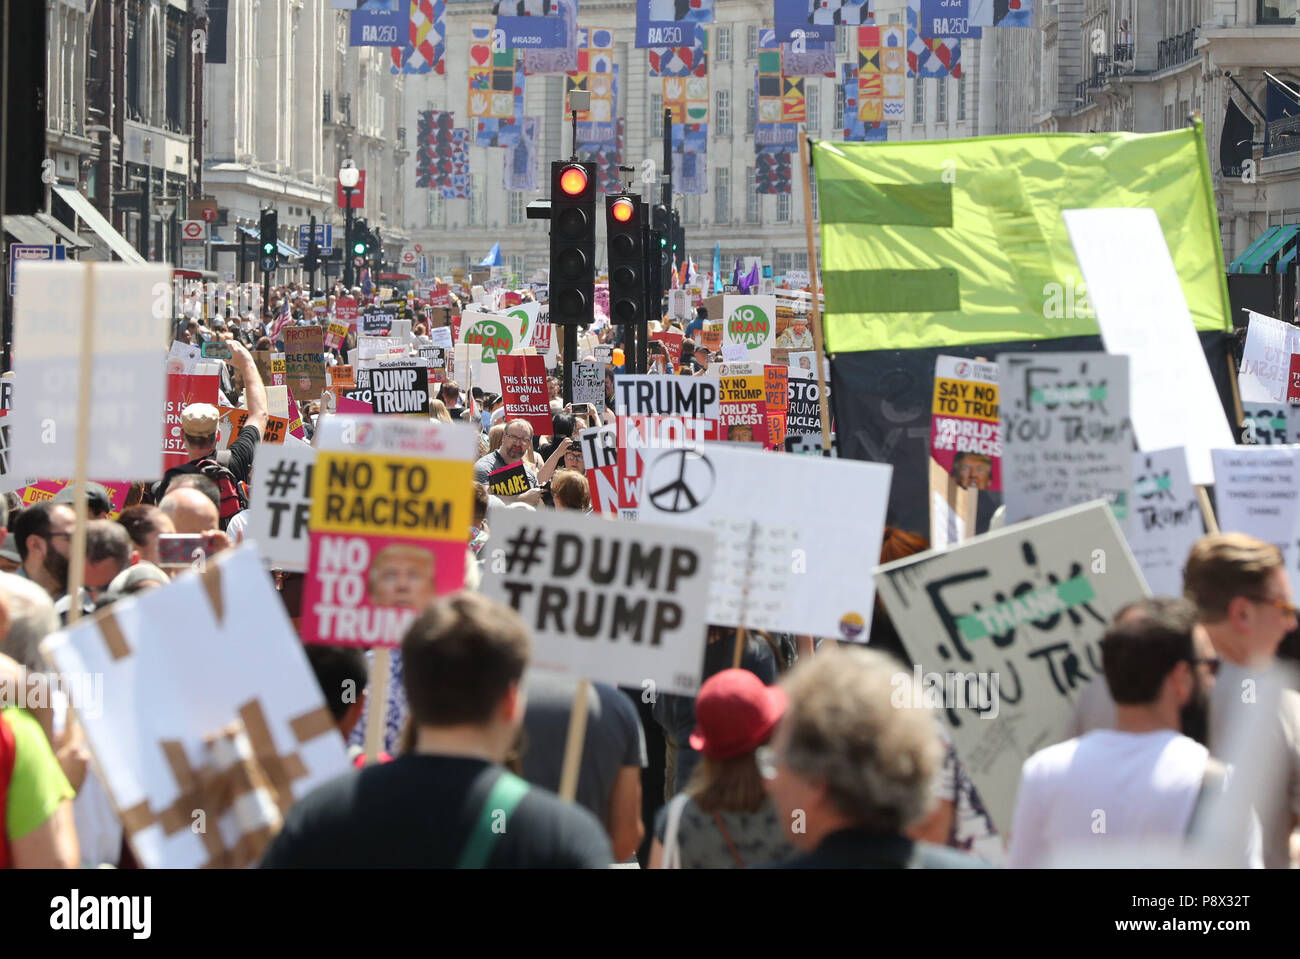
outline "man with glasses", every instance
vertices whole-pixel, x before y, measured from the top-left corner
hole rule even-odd
[[[511,467],[521,462],[532,447],[533,433],[531,425],[525,419],[514,419],[506,424],[500,448],[479,459],[475,464],[475,481],[488,485],[490,474],[499,469]],[[536,474],[525,461],[524,470],[529,488],[527,492],[514,496],[504,496],[500,498],[508,502],[520,501],[536,507],[541,497]]]
[[[1223,533],[1203,537],[1192,549],[1184,574],[1186,596],[1197,604],[1198,616],[1222,661],[1210,705],[1210,749],[1221,757],[1232,729],[1254,717],[1260,678],[1272,666],[1282,638],[1297,627],[1297,613],[1281,553],[1275,546],[1241,533]],[[1283,869],[1291,866],[1290,836],[1300,818],[1300,693],[1284,688],[1275,716],[1265,725],[1263,738],[1251,738],[1251,766],[1257,759],[1262,773],[1274,781],[1255,785],[1254,802],[1262,832],[1264,866]],[[1242,757],[1224,757],[1240,763]]]
[[[14,574],[35,582],[48,592],[52,600],[57,600],[66,593],[69,567],[70,543],[76,520],[74,509],[66,505],[43,502],[27,507],[15,518],[12,530],[22,564]]]

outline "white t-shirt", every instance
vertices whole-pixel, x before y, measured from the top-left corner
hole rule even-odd
[[[1180,840],[1186,833],[1205,773],[1208,749],[1174,730],[1133,733],[1110,730],[1096,730],[1036,752],[1023,765],[1011,830],[1007,864],[1016,869],[1042,866],[1065,847],[1077,844],[1092,851],[1107,840],[1121,848],[1131,840]]]

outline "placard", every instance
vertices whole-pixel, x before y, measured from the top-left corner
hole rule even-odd
[[[698,692],[707,630],[705,611],[714,548],[713,537],[704,528],[687,538],[674,528],[639,523],[634,526],[568,512],[507,510],[493,520],[493,543],[501,545],[502,562],[489,564],[481,588],[486,596],[518,610],[532,634],[534,645],[530,667],[596,681],[687,696]]]
[[[1002,426],[999,415],[998,364],[940,355],[936,359],[930,438],[930,455],[939,465],[952,474],[962,488],[1001,491]]]
[[[661,448],[679,449],[686,445],[719,438],[720,395],[717,381],[695,377],[627,374],[615,378],[615,401],[618,418],[619,479],[620,515],[627,519],[635,519],[644,477],[642,450]]]
[[[368,335],[374,335],[390,332],[397,315],[393,312],[366,312],[359,317],[360,331]]]
[[[574,404],[588,403],[596,407],[599,412],[603,414],[605,407],[606,363],[586,361],[573,363],[572,394]]]
[[[326,385],[323,351],[323,331],[318,327],[287,327],[282,331],[285,346],[286,383],[291,386],[299,400],[306,401],[318,400]]]
[[[737,358],[755,360],[765,364],[770,362],[772,349],[776,340],[776,297],[771,295],[759,296],[740,296],[728,295],[723,297],[723,345],[724,359],[729,359],[726,355],[727,343],[745,347],[746,355]]]
[[[427,417],[429,410],[428,368],[422,358],[408,358],[401,360],[378,360],[369,371],[370,378],[371,401],[375,415],[407,414]]]
[[[1192,546],[1206,531],[1196,492],[1188,474],[1184,451],[1176,449],[1133,453],[1134,486],[1128,518],[1124,528],[1125,537],[1152,594],[1160,596],[1183,596],[1183,571]]]
[[[545,363],[542,356],[502,356],[497,359],[506,420],[523,419],[529,423],[536,436],[550,436],[554,429],[551,415]]]
[[[1243,402],[1281,403],[1286,399],[1291,357],[1300,351],[1300,327],[1257,313],[1250,311],[1246,336],[1238,378],[1240,397]]]
[[[619,513],[619,506],[617,426],[613,423],[582,430],[579,435],[584,459],[584,470],[588,483],[593,512],[613,517]]]
[[[312,474],[316,460],[316,449],[293,438],[276,449],[259,450],[256,469],[253,476],[248,519],[244,535],[245,542],[254,542],[270,567],[292,572],[306,572],[308,564]]]
[[[324,341],[325,350],[337,350],[341,348],[345,339],[349,332],[349,324],[342,322],[331,322],[325,332]]]
[[[524,463],[522,461],[510,466],[502,467],[492,471],[488,475],[487,487],[491,494],[502,497],[522,495],[527,492],[531,487]]]
[[[1300,595],[1300,550],[1297,546],[1297,534],[1300,530],[1300,447],[1238,447],[1212,451],[1218,524],[1222,531],[1244,533],[1279,547],[1293,593]]]
[[[1102,498],[1111,503],[1120,522],[1125,520],[1132,481],[1133,430],[1129,417],[1129,358],[1101,353],[1012,353],[999,355],[1003,449],[1002,477],[1008,524],[1051,513],[1072,505]]]
[[[788,381],[788,410],[786,424],[787,435],[821,434],[820,399],[820,388],[816,380],[790,377]]]
[[[719,405],[718,432],[719,438],[731,442],[766,447],[768,443],[766,388],[765,378],[761,371],[759,375],[739,376],[719,376]]]
[[[1077,700],[1089,682],[1104,682],[1098,642],[1120,608],[1147,595],[1136,564],[1109,509],[1101,502],[1078,506],[978,537],[944,551],[931,551],[882,566],[874,572],[879,595],[926,689],[938,693],[936,706],[995,826],[1004,836],[1009,828],[1021,766],[1035,751],[1063,739]],[[910,683],[895,692],[915,692]]]
[[[184,440],[181,414],[187,405],[203,403],[217,407],[219,400],[219,376],[215,374],[170,374],[167,378],[167,388],[166,399],[163,405],[163,436],[162,441],[163,471],[190,461]]]

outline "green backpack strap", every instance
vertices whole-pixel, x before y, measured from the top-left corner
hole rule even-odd
[[[531,788],[527,782],[508,771],[503,770],[492,786],[482,806],[478,817],[455,868],[464,869],[479,869],[484,868],[502,832],[493,829],[498,811],[507,818]]]

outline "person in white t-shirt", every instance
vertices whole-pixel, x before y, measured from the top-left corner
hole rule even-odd
[[[1205,703],[1209,694],[1193,639],[1194,609],[1186,603],[1138,617],[1128,616],[1110,628],[1101,643],[1104,676],[1116,705],[1116,729],[1100,729],[1037,752],[1024,763],[1012,822],[1007,864],[1015,868],[1045,866],[1074,855],[1094,858],[1104,852],[1113,865],[1140,866],[1138,848],[1147,843],[1181,844],[1204,795],[1221,788],[1227,774],[1205,747],[1179,732],[1182,712],[1190,703]]]

